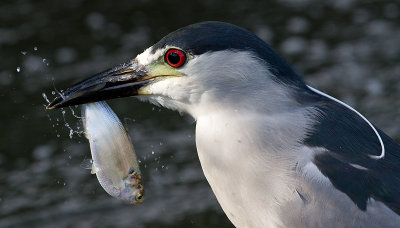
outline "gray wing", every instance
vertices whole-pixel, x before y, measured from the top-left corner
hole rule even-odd
[[[385,147],[386,152],[384,157],[379,159],[373,158],[381,155],[381,145],[376,134],[364,119],[353,111],[341,104],[318,94],[313,94],[315,107],[319,110],[318,120],[314,129],[304,141],[304,144],[309,146],[326,148],[326,152],[316,155],[313,161],[320,171],[324,175],[331,181],[334,187],[348,195],[355,204],[362,210],[367,210],[367,202],[370,197],[383,203],[400,216],[400,145],[393,140],[379,129],[375,128],[381,137]]]

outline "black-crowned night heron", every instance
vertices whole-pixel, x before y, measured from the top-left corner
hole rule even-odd
[[[131,61],[96,75],[68,89],[50,104],[49,109],[120,97],[134,96],[168,108],[188,113],[196,119],[196,142],[199,158],[205,175],[225,213],[236,227],[400,227],[400,146],[351,107],[307,85],[285,60],[278,55],[270,46],[250,32],[230,24],[218,22],[204,22],[182,28],[168,35]]]

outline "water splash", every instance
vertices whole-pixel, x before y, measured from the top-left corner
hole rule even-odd
[[[66,121],[66,119],[65,115],[68,114],[65,112],[67,111],[62,108],[61,107],[61,112],[63,119],[64,125],[69,131],[69,138],[72,139],[74,134],[77,134],[80,138],[83,133],[85,132],[82,130],[80,130],[79,121],[77,124],[76,129],[73,129],[70,124]],[[70,107],[68,108],[71,110],[71,114],[76,118],[81,119],[82,117],[76,115],[74,110]],[[46,94],[43,91],[42,96],[48,105],[50,102]],[[55,126],[59,126],[60,119],[58,118],[56,118],[56,122],[58,123],[52,125],[54,129]],[[57,92],[56,91],[52,91],[51,93],[52,95],[56,95]],[[49,120],[51,121],[50,115],[48,115]],[[58,135],[57,133],[57,137],[60,137],[59,133]]]
[[[48,66],[50,65],[48,60],[45,58],[42,59],[42,60],[45,65]]]
[[[65,97],[62,92],[62,89],[61,92],[57,90],[57,88],[55,86],[55,81],[53,77],[52,79],[52,84],[55,91],[52,91],[52,95],[55,95],[56,92],[61,98],[65,99]]]
[[[69,124],[66,120],[65,116],[66,112],[63,108],[61,108],[62,112],[62,114],[64,122],[64,126],[68,128],[69,130],[69,136],[71,140],[74,134],[77,134],[80,138],[83,133],[84,135],[84,131],[79,130],[79,128],[76,129],[78,130],[74,130]]]
[[[45,94],[43,91],[42,96],[45,100],[47,104],[50,104],[50,102],[46,94]]]
[[[83,117],[76,115],[75,112],[72,107],[69,107],[69,109],[70,109],[73,116],[79,119],[82,119]],[[77,127],[78,129],[81,127]]]

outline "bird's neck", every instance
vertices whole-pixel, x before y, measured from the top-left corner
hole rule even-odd
[[[240,87],[236,87],[229,89],[213,90],[197,95],[194,103],[188,103],[181,106],[185,109],[183,111],[188,113],[196,119],[200,118],[201,116],[218,115],[232,115],[229,113],[238,113],[242,115],[249,115],[253,114],[267,116],[279,115],[283,113],[290,112],[300,106],[294,97],[295,92],[289,88],[286,87],[269,79],[268,83],[262,82],[255,85],[253,84],[247,84]]]
[[[237,227],[259,227],[259,223],[266,225],[261,227],[273,227],[283,225],[279,219],[279,205],[288,200],[292,197],[296,183],[293,170],[299,156],[293,148],[300,147],[298,143],[307,131],[307,117],[302,109],[292,111],[271,114],[252,110],[243,110],[217,109],[217,111],[197,116],[196,139],[198,154],[204,173],[225,213]],[[269,215],[264,218],[259,218],[260,212]]]

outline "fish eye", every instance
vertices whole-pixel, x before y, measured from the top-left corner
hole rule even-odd
[[[136,194],[135,198],[138,202],[139,201],[143,199],[143,193],[142,192],[138,192],[140,193]]]
[[[135,171],[135,169],[134,168],[130,168],[129,170],[129,174],[133,174]]]
[[[165,62],[169,64],[171,66],[176,68],[180,67],[185,64],[186,60],[186,54],[182,50],[176,49],[172,48],[174,49],[169,49],[166,53],[164,57]]]

